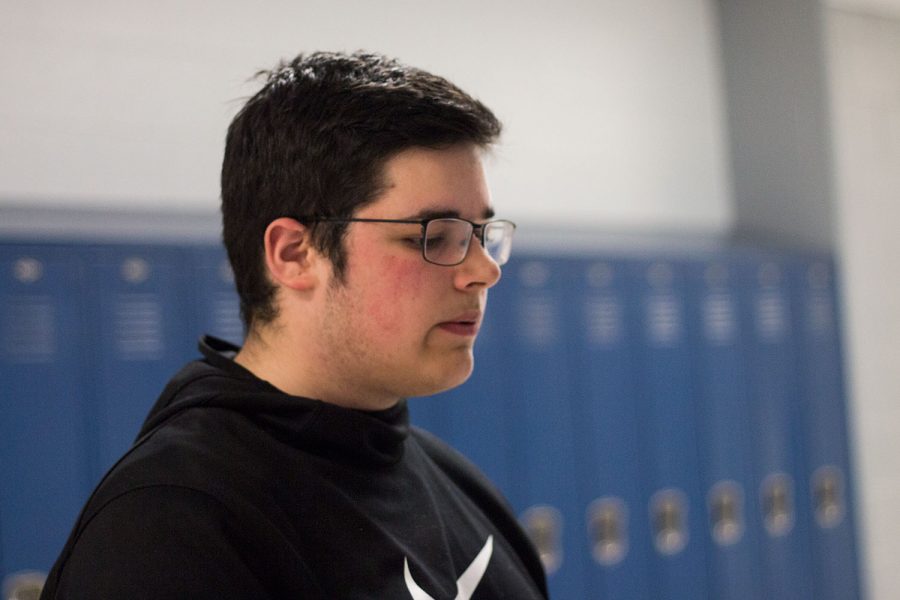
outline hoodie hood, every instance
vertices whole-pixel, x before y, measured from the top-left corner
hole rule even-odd
[[[222,409],[239,413],[284,443],[312,453],[359,464],[388,465],[398,462],[402,457],[405,442],[409,435],[409,417],[406,402],[402,401],[390,409],[379,411],[365,411],[350,409],[312,399],[286,394],[259,378],[232,360],[240,348],[210,335],[199,340],[199,349],[205,358],[188,364],[171,380],[151,410],[138,435],[138,443],[176,415],[189,410],[209,410]]]

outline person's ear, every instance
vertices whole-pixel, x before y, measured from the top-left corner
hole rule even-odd
[[[318,273],[315,263],[323,259],[312,245],[309,229],[294,219],[283,217],[273,221],[268,225],[264,234],[264,246],[266,265],[270,276],[277,285],[300,291],[311,290],[318,282]]]

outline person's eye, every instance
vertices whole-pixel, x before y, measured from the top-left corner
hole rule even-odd
[[[442,235],[434,235],[428,237],[426,241],[427,246],[432,249],[436,249],[446,244],[447,240],[446,236]]]
[[[422,249],[422,239],[421,235],[416,235],[418,236],[405,238],[404,237],[402,241],[409,246],[418,249]]]

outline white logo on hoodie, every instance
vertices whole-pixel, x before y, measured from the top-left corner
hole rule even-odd
[[[462,575],[457,579],[457,594],[454,600],[469,600],[479,584],[487,568],[492,555],[493,547],[493,536],[489,536],[483,548]],[[435,600],[420,587],[414,580],[410,571],[407,558],[404,558],[404,579],[413,600]]]

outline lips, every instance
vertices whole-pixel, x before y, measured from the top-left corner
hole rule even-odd
[[[475,336],[479,330],[482,314],[480,311],[474,310],[472,311],[467,311],[450,320],[438,324],[438,328],[453,334],[463,336]]]

